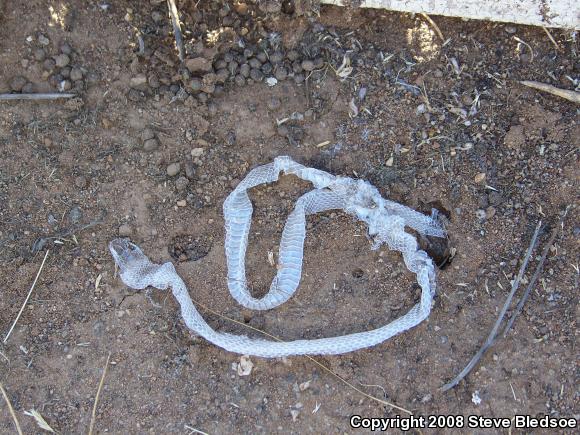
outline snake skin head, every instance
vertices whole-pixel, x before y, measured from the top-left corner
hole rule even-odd
[[[148,258],[143,253],[141,249],[127,239],[118,238],[113,240],[109,243],[109,249],[113,257],[115,262],[121,271],[122,272],[137,261]]]

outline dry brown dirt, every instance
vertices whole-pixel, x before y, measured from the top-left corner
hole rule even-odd
[[[517,414],[579,417],[577,333],[579,264],[578,247],[578,108],[571,103],[520,86],[518,80],[536,80],[572,90],[579,77],[578,44],[570,32],[552,30],[561,50],[557,52],[542,29],[433,17],[448,41],[445,45],[419,16],[324,7],[317,16],[292,18],[283,12],[253,20],[267,35],[277,31],[283,51],[295,48],[303,54],[314,46],[325,64],[301,83],[287,79],[270,88],[263,82],[238,86],[230,81],[208,98],[179,93],[180,73],[164,2],[32,1],[23,3],[5,0],[0,18],[0,92],[10,92],[13,77],[24,76],[34,92],[56,90],[38,58],[56,56],[65,41],[71,46],[70,66],[81,68],[82,80],[71,85],[79,97],[65,102],[0,102],[0,332],[3,339],[19,311],[47,249],[51,252],[33,293],[12,335],[0,347],[0,377],[25,433],[42,432],[24,411],[35,409],[60,433],[87,433],[98,383],[109,352],[112,358],[97,407],[95,433],[190,433],[188,426],[207,433],[350,433],[349,416],[383,417],[400,413],[363,396],[302,356],[277,361],[252,357],[254,370],[242,378],[231,368],[240,358],[191,335],[183,323],[175,300],[165,291],[132,291],[118,279],[106,244],[120,234],[129,236],[156,262],[173,261],[195,299],[215,311],[287,340],[340,335],[380,326],[403,314],[419,296],[413,279],[398,255],[383,249],[371,252],[364,226],[341,212],[309,216],[303,277],[298,293],[279,309],[255,313],[238,306],[227,291],[222,201],[248,170],[281,154],[333,173],[364,178],[376,185],[384,196],[428,213],[434,203],[448,214],[449,248],[454,255],[438,273],[438,297],[427,322],[376,347],[344,355],[316,358],[335,373],[367,393],[396,404],[418,415],[468,414],[510,418]],[[532,272],[551,231],[568,205],[568,214],[539,281],[512,331],[495,345],[461,384],[445,394],[438,390],[464,367],[486,338],[506,298],[538,220],[544,222],[539,245],[529,267]],[[290,176],[277,184],[252,190],[255,211],[247,262],[248,276],[255,294],[264,294],[276,270],[268,261],[268,251],[276,252],[284,222],[296,198],[310,187]],[[217,2],[179,2],[188,39],[216,30],[231,13]],[[210,324],[219,330],[254,335],[253,331],[206,312]],[[343,82],[335,75],[345,49],[352,59],[353,71]],[[4,401],[0,400],[0,433],[11,433],[15,428]],[[157,88],[130,81],[140,74],[167,81]],[[214,49],[218,57],[235,45],[226,33]],[[145,149],[142,139],[150,128],[158,141],[156,149]],[[278,128],[277,121],[295,112],[304,116]],[[144,36],[146,51],[138,55],[137,29]],[[167,166],[180,162],[180,174],[168,176]],[[201,156],[190,158],[194,148],[204,148]],[[352,116],[351,100],[359,112]],[[298,386],[311,380],[304,392]]]

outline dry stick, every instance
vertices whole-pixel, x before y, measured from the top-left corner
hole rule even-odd
[[[109,352],[103,372],[102,376],[100,380],[95,398],[95,401],[93,406],[88,435],[92,435],[96,418],[96,411],[98,402],[100,395],[101,390],[104,383],[105,376],[106,376],[110,358],[112,352]]]
[[[18,314],[6,336],[3,341],[3,343],[6,343],[21,315],[30,297],[40,275],[42,271],[47,258],[49,254],[50,250],[47,250],[44,257],[35,279],[22,306]]]
[[[15,413],[8,396],[1,382],[0,384],[0,390],[7,404],[10,413],[12,417],[18,433],[19,435],[23,435],[23,433],[20,427],[19,422],[17,418]]]
[[[176,0],[167,0],[168,8],[171,16],[172,22],[178,54],[180,61],[184,62],[184,53],[183,42],[180,25],[177,7],[175,1]]]
[[[41,93],[21,94],[17,93],[15,94],[0,94],[0,100],[8,101],[15,100],[53,100],[60,99],[71,98],[76,96],[76,94],[64,93]]]
[[[421,13],[421,16],[431,25],[442,42],[445,42],[445,39],[440,29],[436,23],[425,13]]]
[[[559,45],[553,37],[551,33],[546,27],[542,27],[548,37],[555,47],[557,51],[560,51],[560,47]]]
[[[563,226],[563,222],[568,212],[568,207],[564,212],[557,225],[552,232],[550,238],[545,246],[538,264],[529,284],[528,285],[517,305],[515,310],[508,322],[503,332],[503,337],[506,337],[516,318],[520,313],[542,271],[545,262],[550,249],[552,246],[560,230]]]
[[[304,355],[304,356],[327,372],[334,376],[343,383],[360,394],[370,399],[379,403],[401,411],[413,416],[411,411],[366,393],[358,388],[324,365],[308,355]],[[219,317],[253,330],[265,335],[279,342],[284,342],[281,339],[262,330],[223,315],[215,311],[196,300],[192,298],[192,301],[203,309]]]
[[[541,221],[539,221],[531,241],[527,252],[523,262],[520,268],[517,276],[512,285],[512,288],[506,300],[498,318],[493,328],[484,344],[461,372],[450,382],[441,387],[441,391],[446,391],[456,386],[473,368],[478,362],[487,350],[489,348],[494,344],[499,327],[510,305],[514,295],[518,288],[521,280],[529,262],[533,250],[534,250],[541,225]]]
[[[580,105],[580,92],[569,90],[561,89],[551,85],[539,82],[533,81],[520,81],[520,83],[526,86],[542,91],[547,92],[551,94],[565,99]]]

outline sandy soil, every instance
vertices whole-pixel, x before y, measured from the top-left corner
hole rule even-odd
[[[578,44],[569,31],[552,31],[561,51],[557,51],[542,29],[433,17],[448,42],[444,44],[420,16],[322,7],[319,15],[294,17],[268,2],[259,9],[249,2],[248,9],[219,2],[180,2],[188,58],[204,58],[211,69],[198,78],[196,67],[180,68],[164,2],[29,1],[23,4],[5,0],[0,18],[0,92],[36,92],[69,89],[79,97],[63,102],[0,102],[0,330],[3,338],[17,315],[47,249],[50,254],[30,300],[10,338],[0,346],[0,381],[7,391],[25,433],[42,432],[24,411],[35,409],[60,433],[87,433],[98,383],[109,352],[111,361],[97,407],[95,433],[190,433],[188,426],[207,433],[349,433],[349,416],[390,417],[401,413],[367,398],[302,356],[278,361],[251,357],[255,369],[243,378],[231,368],[240,358],[189,334],[169,293],[156,290],[133,292],[118,279],[106,243],[120,235],[129,237],[157,262],[173,261],[195,299],[215,311],[285,339],[324,337],[365,330],[385,324],[409,309],[420,294],[399,256],[386,250],[371,251],[364,226],[340,211],[309,217],[303,279],[297,294],[279,309],[255,313],[238,306],[227,292],[222,201],[251,168],[282,154],[329,172],[367,179],[378,187],[384,196],[428,213],[434,205],[448,215],[449,244],[433,248],[442,267],[438,272],[438,297],[428,322],[369,350],[316,359],[359,389],[421,415],[470,414],[510,418],[517,414],[579,417],[577,346],[579,237],[578,210],[578,108],[571,103],[521,86],[518,80],[530,79],[572,90],[579,80]],[[276,252],[285,218],[308,185],[286,176],[277,184],[252,191],[255,211],[247,263],[249,280],[256,295],[265,294],[276,269],[268,263],[268,251]],[[523,284],[527,284],[545,242],[566,206],[569,212],[539,280],[512,331],[497,343],[458,387],[443,394],[439,389],[464,367],[486,338],[506,298],[539,219],[543,224],[540,241]],[[272,87],[234,72],[221,84],[214,76],[241,55],[240,36],[269,54],[260,70],[289,76]],[[313,71],[295,72],[291,59],[275,64],[272,54],[294,50],[301,60],[319,62]],[[253,335],[257,334],[213,314],[204,315],[219,330]],[[15,430],[5,403],[0,400],[0,433]],[[342,80],[335,72],[347,55],[354,70]],[[234,60],[219,64],[234,49]],[[293,118],[278,127],[277,119]]]

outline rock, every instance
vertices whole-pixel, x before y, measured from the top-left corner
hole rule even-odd
[[[477,211],[476,209],[476,215],[477,219],[481,220],[485,220],[486,216],[486,211],[482,209],[478,209]]]
[[[270,75],[271,71],[272,73],[273,68],[272,64],[268,62],[267,62],[262,65],[261,70],[265,75]]]
[[[26,83],[22,88],[21,92],[27,94],[34,93],[35,91],[34,84],[29,82],[30,83]]]
[[[141,133],[141,138],[142,142],[146,142],[147,140],[155,138],[155,134],[153,130],[149,128],[145,128]]]
[[[155,150],[158,148],[159,144],[158,140],[155,138],[151,138],[144,141],[143,148],[145,151],[150,152]]]
[[[34,57],[36,61],[44,61],[46,57],[46,53],[44,49],[40,48],[39,48],[34,51]]]
[[[48,72],[51,73],[53,72],[56,66],[56,61],[55,63],[54,59],[45,59],[43,63],[43,69]]]
[[[180,171],[180,163],[171,163],[167,168],[167,175],[171,177],[176,176]]]
[[[515,34],[517,32],[517,28],[514,26],[510,25],[506,25],[505,28],[506,33],[511,34]]]
[[[258,69],[261,68],[262,64],[259,59],[255,58],[251,58],[248,63],[250,67],[250,68],[254,68]]]
[[[474,177],[474,181],[479,184],[484,183],[486,180],[486,174],[484,173],[479,173]]]
[[[309,72],[314,70],[315,69],[315,65],[313,61],[309,60],[303,60],[301,64],[302,69]]]
[[[74,67],[76,68],[72,68],[70,72],[70,79],[74,81],[82,80],[83,76],[83,74],[82,69]]]
[[[11,80],[10,85],[10,89],[15,92],[20,92],[22,89],[27,83],[27,79],[22,76],[16,76]]]
[[[62,68],[66,67],[70,62],[70,57],[66,54],[60,54],[55,56],[54,57],[55,63],[57,67]]]
[[[251,68],[249,64],[245,63],[240,66],[240,69],[239,74],[245,78],[247,78],[249,77]]]
[[[197,158],[202,156],[204,152],[204,148],[200,147],[199,147],[191,150],[191,155],[193,158]]]
[[[177,206],[180,207],[185,207],[187,204],[186,200],[178,200],[176,203]]]
[[[71,68],[67,66],[61,69],[60,74],[63,78],[70,78]]]
[[[188,70],[193,73],[206,72],[212,72],[212,66],[210,61],[202,57],[195,58],[185,59],[185,65]]]
[[[185,177],[181,176],[176,180],[175,184],[178,191],[184,191],[187,187],[189,183],[189,180]]]
[[[236,77],[234,79],[235,84],[240,87],[245,85],[246,83],[246,79],[241,75],[236,75]]]
[[[185,172],[186,176],[189,180],[193,180],[195,176],[195,167],[193,161],[190,159],[186,159],[184,165]]]
[[[263,78],[263,74],[259,69],[253,68],[252,68],[250,72],[250,78],[255,81],[258,82],[262,80]]]
[[[201,89],[203,84],[201,79],[197,77],[193,77],[195,78],[192,78],[189,84],[190,88],[195,92],[199,92]]]
[[[67,42],[63,42],[65,43],[61,44],[60,49],[61,53],[68,55],[70,55],[72,52],[72,47]]]
[[[299,54],[296,50],[290,50],[287,54],[286,56],[289,60],[293,62],[299,59],[300,55]]]
[[[69,212],[68,214],[68,218],[71,223],[75,224],[79,222],[82,218],[82,211],[79,206],[73,206]]]
[[[286,79],[288,75],[287,69],[283,67],[278,67],[275,72],[275,77],[278,81],[282,81]]]
[[[118,229],[118,234],[122,237],[128,237],[132,235],[133,231],[132,227],[128,224],[122,224]]]
[[[46,46],[50,44],[50,40],[44,35],[43,34],[39,34],[38,39],[38,41],[41,45]]]
[[[144,74],[139,74],[136,76],[131,78],[130,81],[130,87],[137,90],[141,91],[145,91],[148,87],[148,83],[147,78]]]
[[[491,206],[489,206],[486,210],[486,219],[490,219],[495,216],[496,212],[496,211],[495,207]]]
[[[276,51],[270,55],[270,62],[274,64],[277,64],[283,61],[284,57],[283,53],[279,51]]]

